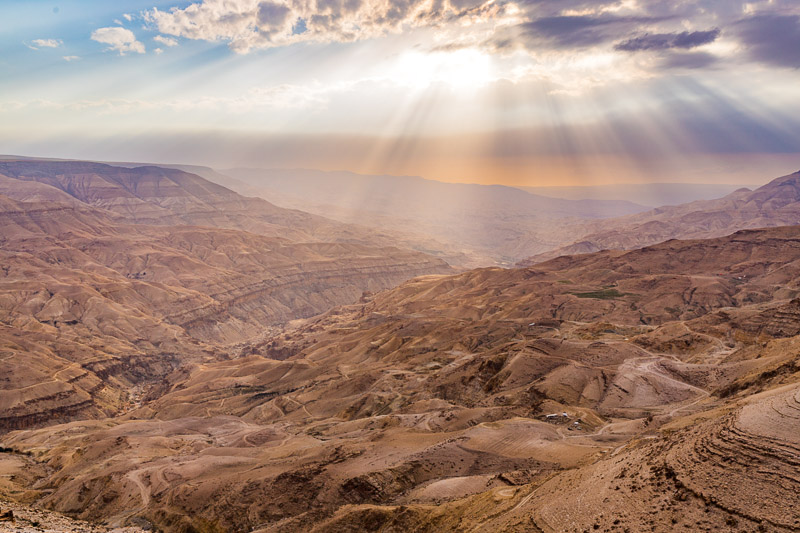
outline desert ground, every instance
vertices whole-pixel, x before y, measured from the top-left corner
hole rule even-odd
[[[0,439],[0,495],[17,518],[12,531],[26,531],[34,521],[72,530],[255,531],[795,531],[800,528],[798,458],[800,427],[800,228],[792,226],[741,231],[714,239],[674,240],[630,251],[613,250],[560,258],[516,269],[486,268],[457,273],[427,273],[388,290],[366,291],[318,315],[298,313],[275,320],[273,300],[226,301],[217,286],[231,284],[215,268],[240,273],[253,264],[275,273],[274,252],[254,261],[260,245],[274,251],[275,242],[252,234],[228,233],[213,244],[215,229],[166,231],[156,225],[103,220],[83,224],[128,240],[128,249],[109,252],[103,234],[89,238],[56,232],[64,215],[6,199],[5,214],[17,223],[5,238],[4,251],[20,265],[5,270],[4,364],[8,369],[2,405],[6,427]],[[188,322],[175,301],[191,308],[196,294],[227,303]],[[356,262],[363,248],[340,244],[318,249]],[[72,229],[99,213],[75,205],[67,211]],[[131,247],[147,244],[148,266],[130,267]],[[259,334],[219,325],[221,316],[249,323]],[[315,275],[302,247],[290,252],[309,276]],[[94,272],[78,268],[73,249],[93,260]],[[20,292],[21,272],[35,272],[32,289]],[[422,260],[435,269],[435,260],[405,255],[402,264]]]

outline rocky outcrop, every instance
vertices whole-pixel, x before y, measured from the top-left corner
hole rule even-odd
[[[774,337],[792,337],[800,334],[800,299],[794,299],[788,303],[770,308],[763,312],[753,316],[745,318],[739,325],[743,330],[756,334],[764,334]]]
[[[800,528],[800,518],[795,511],[800,505],[800,389],[794,385],[789,390],[775,391],[762,400],[752,402],[741,410],[714,423],[685,432],[682,439],[666,454],[665,466],[673,472],[678,482],[689,491],[711,505],[723,510],[736,519],[752,524],[764,524],[781,531],[790,531]]]
[[[748,531],[791,532],[800,529],[796,510],[800,504],[799,448],[800,422],[800,389],[795,385],[774,391],[751,401],[743,408],[679,430],[665,436],[635,443],[622,453],[587,467],[555,477],[536,492],[524,511],[538,527],[546,531],[580,532],[586,530],[612,531],[627,528],[631,531],[673,531],[678,530],[735,532]]]

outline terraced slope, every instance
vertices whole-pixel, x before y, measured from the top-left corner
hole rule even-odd
[[[537,527],[544,531],[621,531],[626,528],[630,531],[797,531],[800,527],[800,485],[798,453],[800,449],[800,386],[793,384],[754,396],[730,412],[721,410],[711,413],[664,438],[641,441],[625,450],[595,464],[554,478],[539,488],[518,512],[517,516],[529,513]]]

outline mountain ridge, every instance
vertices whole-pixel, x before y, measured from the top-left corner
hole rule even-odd
[[[292,240],[348,242],[379,246],[393,245],[394,241],[388,236],[368,232],[362,228],[333,221],[320,216],[278,207],[260,198],[249,198],[194,174],[180,170],[149,165],[129,168],[84,161],[46,161],[31,159],[20,161],[0,161],[0,174],[18,182],[49,186],[83,203],[113,212],[130,222],[161,225],[178,224],[201,225],[243,230],[274,237],[281,236]],[[17,191],[12,182],[3,188],[4,193],[25,200],[24,194]]]
[[[571,244],[529,258],[518,263],[519,266],[526,266],[562,255],[591,252],[607,249],[631,249],[652,244],[669,239],[713,238],[742,229],[788,225],[800,223],[800,171],[775,179],[755,190],[740,189],[720,199],[694,202],[677,206],[660,207],[644,213],[613,219],[598,221],[586,234]]]

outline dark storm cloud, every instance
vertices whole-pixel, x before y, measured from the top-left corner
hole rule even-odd
[[[786,67],[800,68],[800,15],[761,14],[737,22],[733,27],[735,33],[743,44],[747,47],[748,53],[751,59],[767,64]]]
[[[710,43],[716,40],[720,33],[720,29],[716,28],[711,30],[690,32],[686,31],[678,33],[664,33],[646,34],[628,39],[619,43],[614,46],[614,50],[630,52],[658,50],[664,50],[676,48],[685,49],[689,49]]]
[[[287,6],[271,2],[263,2],[258,6],[257,19],[259,27],[259,31],[268,36],[276,31],[280,31],[280,28],[285,25],[287,19],[291,12]]]
[[[286,5],[269,2],[263,2],[258,6],[257,20],[260,25],[278,25],[283,23],[291,11]]]
[[[609,8],[618,3],[614,0],[604,1],[582,0],[562,0],[555,2],[551,0],[521,0],[515,2],[534,18],[543,18],[557,16],[569,11],[600,10],[604,8]]]

